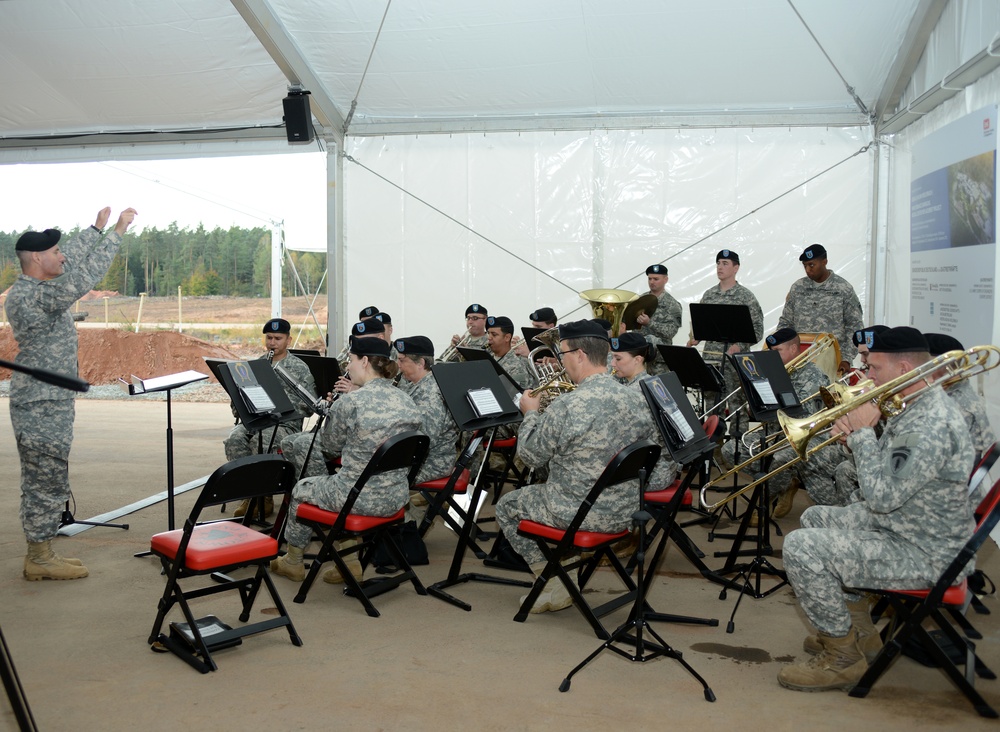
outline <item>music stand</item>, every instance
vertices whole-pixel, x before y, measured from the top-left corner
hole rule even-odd
[[[692,326],[692,333],[695,340],[722,342],[722,356],[720,356],[720,374],[724,380],[726,361],[724,357],[729,346],[738,343],[752,344],[757,342],[756,332],[753,325],[749,307],[745,305],[733,305],[702,303],[690,303]]]
[[[728,588],[739,589],[740,593],[727,626],[727,633],[733,633],[735,614],[744,595],[748,594],[757,600],[768,596],[788,583],[785,572],[774,567],[767,558],[774,553],[770,543],[770,502],[766,480],[754,488],[746,511],[729,552],[718,552],[715,556],[727,556],[724,566],[713,573],[712,579],[724,585],[719,599],[725,599]],[[767,425],[776,423],[779,410],[796,415],[802,412],[801,405],[779,354],[770,350],[757,352],[746,352],[730,355],[732,365],[745,395],[752,419],[765,425],[765,440],[767,433]],[[741,548],[749,528],[750,518],[755,513],[759,516],[753,552],[742,552]],[[761,578],[765,574],[777,577],[779,582],[765,591],[761,591]],[[741,556],[753,556],[749,563],[737,564],[736,559]],[[728,574],[737,574],[733,579],[724,579]]]
[[[715,365],[706,362],[699,351],[693,347],[666,345],[658,345],[657,348],[670,372],[676,373],[681,385],[687,389],[699,391],[700,411],[705,412],[705,405],[704,392],[709,391],[723,392],[724,384],[721,372]]]
[[[208,379],[209,375],[193,370],[146,379],[132,375],[130,383],[120,379],[119,382],[129,395],[135,395],[161,392],[165,392],[167,416],[166,433],[167,491],[168,517],[168,530],[172,531],[175,527],[174,516],[174,475],[171,390],[185,385]],[[142,552],[134,556],[148,556],[150,552]],[[67,508],[68,518],[73,519]],[[74,522],[86,524],[91,522]],[[129,528],[126,524],[122,528]]]
[[[640,381],[640,386],[657,428],[674,462],[687,468],[687,473],[675,491],[683,495],[689,488],[699,471],[694,468],[712,454],[715,445],[705,432],[686,395],[677,374],[669,372]],[[648,566],[648,572],[655,572],[665,551],[668,539],[672,539],[678,547],[705,577],[711,571],[701,560],[687,537],[675,523],[676,511],[663,510],[646,536],[642,547],[646,550],[660,532],[665,532]],[[718,626],[718,620],[654,612],[644,601],[642,609],[642,617],[648,621],[688,623]],[[595,615],[601,617],[633,600],[637,591],[633,590],[595,609]],[[627,564],[629,575],[640,561],[638,551]]]
[[[444,401],[460,431],[472,433],[456,464],[445,490],[452,490],[483,439],[487,440],[486,451],[478,474],[474,480],[470,504],[465,514],[448,575],[445,579],[427,587],[428,594],[470,612],[472,606],[446,592],[445,589],[465,582],[476,581],[525,587],[531,587],[530,582],[481,573],[461,573],[462,562],[467,548],[474,544],[472,536],[477,527],[474,514],[484,490],[481,479],[484,466],[488,464],[496,427],[522,421],[521,413],[508,395],[509,384],[505,384],[495,369],[496,361],[492,365],[482,360],[454,363],[438,363],[433,366],[432,373],[441,391]],[[487,416],[479,416],[470,403],[469,392],[488,387],[498,404],[501,411]]]
[[[324,396],[333,391],[334,386],[342,374],[339,363],[335,358],[320,356],[318,352],[311,352],[295,351],[294,354],[308,366],[313,377],[319,396]],[[278,362],[275,366],[280,366],[282,362]],[[293,353],[293,349],[289,349],[289,353]]]
[[[535,337],[551,329],[530,327],[522,327],[521,329],[524,340],[525,343],[529,345],[529,350],[533,350],[530,346],[533,341],[539,346],[543,346],[547,345],[540,341],[536,341]]]
[[[321,356],[321,352],[316,349],[304,349],[288,348],[287,352],[298,357],[307,356]]]

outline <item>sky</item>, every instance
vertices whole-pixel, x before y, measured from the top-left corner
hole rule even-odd
[[[288,248],[326,251],[325,153],[308,153],[138,161],[0,165],[0,231],[21,232],[31,227],[37,230],[48,228],[68,229],[92,224],[100,208],[112,206],[112,224],[121,210],[131,206],[138,212],[133,228],[153,227],[164,228],[176,221],[179,227],[194,229],[201,223],[207,228],[270,226],[272,221],[283,221]]]

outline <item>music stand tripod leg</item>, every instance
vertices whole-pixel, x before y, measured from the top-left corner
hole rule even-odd
[[[653,517],[647,512],[643,510],[635,513],[633,519],[638,524],[640,533],[638,553],[635,601],[627,621],[620,626],[593,652],[567,674],[558,687],[560,692],[569,692],[572,677],[606,649],[614,652],[633,662],[643,662],[662,656],[675,659],[695,678],[701,683],[706,701],[712,702],[717,701],[714,693],[702,676],[683,658],[682,653],[669,646],[649,625],[646,598],[648,590],[645,567],[645,526]],[[629,642],[635,653],[630,653],[614,644]],[[648,633],[654,641],[643,640],[643,632]],[[660,541],[665,541],[666,537],[662,537]]]

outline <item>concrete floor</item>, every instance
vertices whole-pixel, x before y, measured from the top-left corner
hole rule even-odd
[[[223,730],[347,728],[384,729],[604,729],[610,727],[700,729],[834,729],[995,728],[997,723],[981,719],[941,673],[902,657],[865,700],[853,699],[841,692],[806,694],[783,690],[774,679],[781,664],[804,657],[800,643],[809,630],[788,587],[760,600],[744,599],[732,635],[724,630],[736,593],[720,602],[719,587],[701,578],[677,550],[669,551],[649,595],[651,605],[659,611],[720,618],[719,628],[657,623],[655,629],[703,675],[718,698],[706,703],[700,685],[673,659],[633,664],[607,651],[575,677],[568,694],[556,690],[567,672],[600,644],[576,610],[532,616],[523,624],[512,622],[522,589],[472,582],[454,590],[474,607],[468,613],[404,587],[375,599],[383,617],[369,619],[356,601],[319,582],[304,605],[290,603],[297,587],[283,578],[275,579],[305,645],[295,648],[282,630],[247,639],[243,646],[216,654],[219,672],[202,676],[173,656],[152,653],[146,642],[164,582],[155,559],[132,557],[149,546],[149,536],[168,527],[165,502],[128,515],[129,531],[98,527],[56,542],[61,553],[83,558],[92,576],[75,582],[24,582],[20,573],[25,548],[18,518],[18,465],[5,398],[0,411],[0,623],[40,730],[175,730],[181,724]],[[166,406],[161,402],[79,400],[71,471],[79,518],[89,518],[164,490]],[[223,461],[221,442],[232,422],[227,404],[173,403],[176,485],[207,475]],[[446,577],[455,542],[452,533],[439,525],[428,536],[431,564],[417,569],[426,585]],[[1000,603],[988,597],[992,615],[973,617],[986,638],[977,645],[987,664],[1000,668]],[[237,623],[234,598],[201,600],[195,610]],[[992,542],[979,561],[989,574],[1000,579],[1000,560]],[[1000,709],[1000,681],[980,681],[979,688],[989,702]],[[729,548],[728,540],[709,544],[702,528],[690,532],[706,553]],[[613,575],[602,571],[592,585],[609,597],[617,590]],[[5,696],[0,697],[0,731],[17,729]],[[177,497],[177,522],[187,515],[197,490]],[[779,523],[788,532],[807,502],[800,494],[792,514]],[[612,627],[625,616],[622,611],[605,622]],[[266,598],[254,612],[267,612]]]

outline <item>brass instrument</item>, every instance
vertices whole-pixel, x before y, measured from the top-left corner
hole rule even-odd
[[[639,297],[636,293],[630,291],[617,289],[592,289],[580,292],[580,297],[588,301],[591,307],[594,318],[606,319],[612,323],[611,333],[613,337],[617,336],[628,304]]]
[[[947,352],[918,366],[912,370],[867,392],[852,394],[842,403],[804,418],[794,419],[779,410],[778,420],[786,439],[772,445],[756,456],[721,475],[701,488],[700,497],[702,507],[711,512],[738,497],[841,438],[839,433],[810,448],[809,443],[816,437],[831,430],[835,421],[866,403],[873,402],[886,418],[900,415],[907,406],[936,385],[950,385],[1000,366],[1000,348],[988,345],[974,347],[964,351],[956,350]],[[729,494],[713,505],[706,500],[708,489],[719,484],[755,460],[783,449],[787,443],[793,447],[797,456],[760,478]],[[904,395],[903,391],[921,382],[926,384],[912,393]]]
[[[536,380],[541,384],[551,380],[558,373],[563,373],[562,366],[557,367],[550,364],[536,363],[535,360],[542,351],[549,350],[558,361],[558,356],[560,339],[558,325],[544,331],[532,339],[543,344],[530,351],[527,357],[528,361],[528,366]]]
[[[467,330],[463,337],[455,344],[448,347],[437,359],[440,362],[450,361],[457,353],[457,349],[468,345],[472,338],[471,330]]]
[[[793,358],[785,367],[789,376],[810,363],[815,363],[832,381],[837,379],[841,357],[839,344],[834,336],[829,333],[800,333],[799,337],[801,343],[809,343],[809,347]]]

